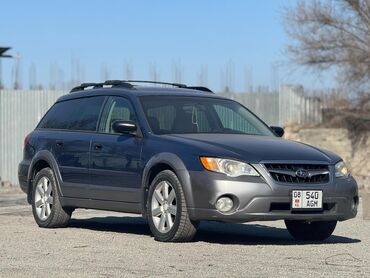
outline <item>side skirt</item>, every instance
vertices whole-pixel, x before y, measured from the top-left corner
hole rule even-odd
[[[141,208],[142,208],[140,203],[133,203],[113,201],[100,200],[90,199],[85,199],[65,197],[61,197],[60,200],[63,207],[83,208],[90,209],[104,210],[111,211],[131,213],[142,214]]]

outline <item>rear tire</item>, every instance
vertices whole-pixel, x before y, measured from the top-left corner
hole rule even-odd
[[[311,222],[301,221],[289,220],[285,220],[285,224],[289,232],[293,237],[294,239],[302,241],[322,241],[326,239],[331,236],[336,227],[337,221],[315,221]]]
[[[199,223],[190,220],[186,205],[185,196],[180,182],[176,175],[171,170],[164,170],[156,176],[150,186],[147,202],[147,217],[150,229],[155,239],[164,242],[184,242],[192,240],[196,233],[197,229]]]
[[[51,228],[66,227],[70,219],[72,213],[71,209],[62,208],[59,197],[59,192],[57,186],[56,180],[52,169],[48,168],[44,168],[37,173],[33,181],[32,198],[32,207],[34,218],[37,223],[40,227],[47,228]]]

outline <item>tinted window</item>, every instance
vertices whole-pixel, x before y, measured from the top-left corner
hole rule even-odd
[[[174,134],[197,133],[211,133],[230,134],[234,133],[243,134],[266,135],[273,135],[270,129],[259,119],[237,102],[229,100],[213,98],[172,96],[158,96],[154,97],[141,97],[142,105],[149,124],[152,130],[156,134]]]
[[[153,130],[158,134],[167,134],[172,132],[176,133],[184,129],[188,130],[189,132],[195,130],[195,129],[199,132],[207,132],[211,131],[210,125],[204,110],[205,108],[204,106],[184,105],[181,109],[177,109],[175,105],[159,104],[158,106],[154,105],[153,107],[147,109],[147,118],[149,123]],[[184,126],[181,125],[181,122],[191,122],[191,124]]]
[[[114,133],[112,126],[115,120],[133,121],[136,122],[136,117],[132,106],[129,100],[122,97],[109,97],[102,114],[102,118],[99,130],[100,131],[108,133]]]
[[[105,98],[106,97],[101,96],[97,97],[74,99],[56,103],[49,111],[41,121],[37,128],[57,129],[78,130],[95,131],[97,127],[97,124],[102,105]]]
[[[207,132],[211,132],[212,130],[211,125],[207,116],[206,110],[207,108],[203,106],[197,106],[192,108],[195,110],[192,112],[194,116],[193,117],[193,122],[196,123],[198,132],[204,133]]]
[[[158,132],[156,133],[168,133],[171,129],[173,125],[173,122],[176,116],[176,108],[172,105],[162,105],[160,106],[154,106],[147,109],[147,118],[150,125],[151,126]]]
[[[215,105],[213,106],[224,128],[239,131],[242,133],[258,134],[258,131],[254,125],[250,122],[245,120],[242,115],[235,111],[227,107],[220,105]]]

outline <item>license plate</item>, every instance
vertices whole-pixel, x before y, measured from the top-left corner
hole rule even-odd
[[[316,190],[293,190],[292,193],[292,205],[291,203],[292,210],[321,210],[322,208],[322,201],[323,195],[322,191]]]

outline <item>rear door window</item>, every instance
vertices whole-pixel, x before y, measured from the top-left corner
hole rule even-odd
[[[49,111],[41,121],[38,126],[38,128],[67,130],[96,131],[99,117],[101,110],[105,97],[103,96],[93,97],[83,98],[68,100],[56,103]]]

